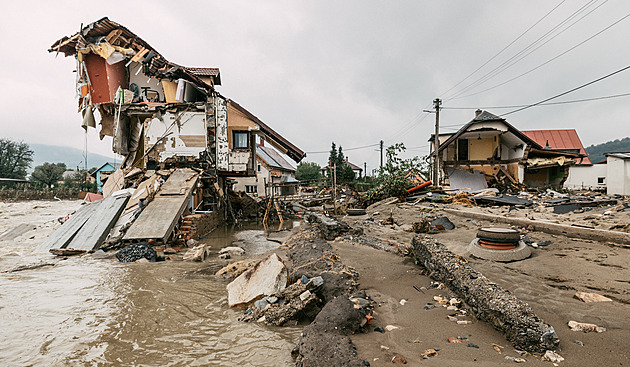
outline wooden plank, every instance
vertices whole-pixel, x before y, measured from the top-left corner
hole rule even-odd
[[[159,192],[141,213],[127,231],[122,240],[139,240],[154,239],[166,242],[184,211],[192,194],[198,178],[198,174],[190,169],[179,169],[174,171],[164,184]]]
[[[51,249],[56,248],[56,249],[63,248],[69,243],[88,220],[92,214],[96,212],[102,201],[100,200],[89,204],[86,204],[81,207],[59,228],[45,241],[38,247],[36,251],[41,252],[47,252]]]
[[[145,48],[142,48],[137,54],[132,57],[131,62],[138,62],[141,58],[145,56],[145,54],[149,52],[149,49]]]
[[[109,176],[103,185],[102,189],[103,197],[107,197],[114,192],[122,189],[124,182],[124,173],[120,167]]]
[[[159,193],[160,196],[167,195],[181,195],[185,193],[191,186],[192,180],[196,181],[197,174],[195,171],[188,169],[178,169],[172,173],[164,184],[163,184]]]
[[[98,209],[87,221],[72,240],[67,246],[68,249],[91,251],[97,249],[103,242],[118,219],[129,198],[129,194],[111,195],[103,200]]]

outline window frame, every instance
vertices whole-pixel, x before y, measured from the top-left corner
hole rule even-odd
[[[249,132],[246,130],[233,130],[232,133],[232,148],[236,150],[245,150],[249,149],[250,141]],[[237,141],[239,141],[236,136],[243,134],[246,136],[245,146],[237,146]]]

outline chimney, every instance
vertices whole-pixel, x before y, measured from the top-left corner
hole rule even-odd
[[[349,159],[347,155],[346,157],[346,163],[350,162],[349,161]]]
[[[475,112],[475,118],[477,118],[483,111],[481,109],[477,109]]]

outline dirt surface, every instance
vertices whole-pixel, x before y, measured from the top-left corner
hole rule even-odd
[[[455,224],[455,230],[438,232],[432,236],[456,254],[465,257],[471,266],[530,305],[538,316],[554,327],[560,339],[560,354],[566,359],[562,364],[569,366],[630,365],[630,358],[630,249],[623,245],[569,238],[521,229],[534,242],[552,241],[547,245],[536,248],[530,258],[512,263],[497,263],[471,257],[465,250],[479,227],[507,226],[448,214],[448,218]],[[378,302],[374,323],[383,326],[391,325],[399,327],[383,334],[373,332],[352,337],[359,354],[373,366],[390,365],[395,354],[404,357],[411,365],[422,364],[440,366],[485,366],[514,364],[505,356],[526,358],[528,365],[553,365],[537,356],[519,356],[501,334],[486,323],[475,321],[468,325],[460,325],[447,319],[448,311],[433,300],[433,296],[448,296],[449,290],[431,288],[431,280],[409,259],[363,246],[358,239],[345,238],[334,242],[334,248],[347,265],[355,267],[360,274],[360,289],[365,289],[372,298]],[[610,208],[597,208],[581,213],[553,214],[551,208],[509,209],[503,207],[485,208],[468,208],[455,205],[392,203],[386,200],[369,208],[365,216],[343,218],[351,225],[362,228],[366,235],[376,237],[401,246],[409,245],[415,233],[404,231],[428,213],[439,216],[443,207],[503,215],[510,215],[549,220],[567,224],[588,222],[595,227],[605,229],[630,223],[629,212],[610,212]],[[607,329],[605,333],[582,333],[571,331],[566,324],[571,320],[594,323]],[[572,297],[576,291],[595,292],[611,298],[613,302],[585,303]],[[436,349],[439,355],[423,360],[421,353],[430,348]],[[462,343],[448,343],[447,338],[461,336]],[[393,218],[394,225],[383,225],[389,217]],[[429,310],[423,308],[429,303],[438,306]],[[423,289],[424,293],[414,290],[414,285]]]

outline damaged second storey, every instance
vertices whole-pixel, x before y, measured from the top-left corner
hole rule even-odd
[[[98,120],[100,137],[109,136],[113,138],[112,152],[125,156],[121,168],[166,169],[174,166],[200,168],[216,176],[250,176],[254,174],[255,134],[263,134],[289,155],[301,160],[305,154],[241,107],[218,93],[214,87],[221,84],[219,68],[185,67],[166,60],[160,53],[125,27],[105,17],[84,27],[76,34],[62,38],[53,43],[48,51],[74,57],[76,61],[76,91],[79,98],[78,107],[83,116],[83,128],[95,128]]]
[[[461,177],[465,172],[478,171],[482,173],[487,181],[495,180],[515,184],[525,184],[532,187],[547,186],[562,186],[568,175],[569,167],[575,164],[583,156],[578,150],[556,149],[542,146],[523,132],[514,127],[504,119],[489,112],[477,110],[474,119],[466,124],[453,134],[440,134],[440,144],[438,149],[439,165],[439,174],[441,182],[451,181],[450,178]]]

